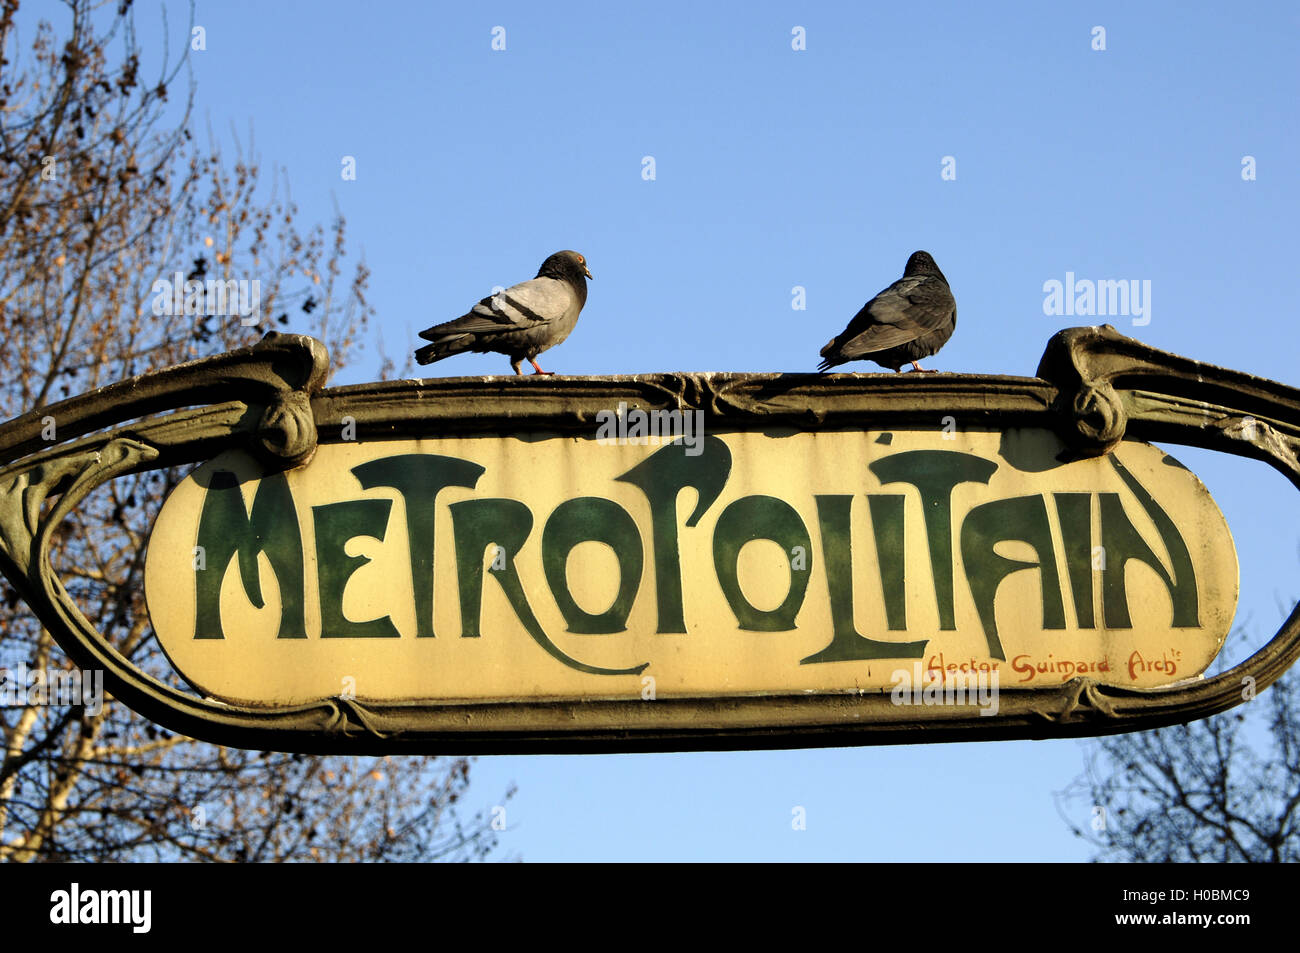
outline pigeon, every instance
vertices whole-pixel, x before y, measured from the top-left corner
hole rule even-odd
[[[525,359],[529,360],[536,374],[551,374],[542,370],[535,359],[540,353],[564,341],[573,329],[587,298],[586,279],[592,278],[584,255],[566,249],[551,255],[543,262],[536,277],[484,298],[462,317],[419,332],[420,337],[433,342],[414,351],[417,362],[425,365],[464,352],[495,352],[509,355],[515,375],[522,374],[520,364]]]
[[[868,359],[897,372],[907,362],[917,371],[927,371],[916,362],[937,352],[951,338],[956,322],[956,305],[947,281],[929,253],[917,250],[908,258],[903,277],[875,296],[857,314],[842,333],[828,343],[819,353],[824,358],[817,370],[822,371],[851,360]]]

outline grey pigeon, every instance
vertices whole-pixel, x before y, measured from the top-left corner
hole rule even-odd
[[[540,353],[564,341],[573,329],[587,298],[586,279],[591,278],[584,255],[566,249],[551,255],[543,262],[536,277],[484,298],[463,316],[420,332],[420,337],[433,342],[416,350],[415,357],[419,364],[428,364],[462,352],[495,352],[509,355],[515,374],[522,374],[520,364],[525,359],[529,360],[537,374],[548,374],[535,361]]]
[[[910,363],[916,371],[925,371],[916,362],[937,352],[951,338],[956,322],[956,304],[947,281],[931,256],[926,251],[916,251],[908,258],[903,277],[875,296],[857,314],[842,333],[828,343],[820,352],[823,359],[818,369],[822,371],[851,360],[868,359],[897,372],[903,364]]]

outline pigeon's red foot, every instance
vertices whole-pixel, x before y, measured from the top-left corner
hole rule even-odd
[[[542,370],[535,360],[529,360],[534,369],[535,375],[554,376],[554,372],[547,372]]]
[[[917,362],[912,362],[913,371],[923,373],[937,373],[937,369],[932,369],[922,368]]]

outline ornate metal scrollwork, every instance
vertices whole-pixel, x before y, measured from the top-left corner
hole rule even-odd
[[[328,361],[322,344],[302,336],[269,335],[260,344],[111,385],[0,424],[0,569],[72,659],[84,668],[104,669],[106,690],[147,717],[185,735],[243,747],[298,751],[550,752],[807,746],[1089,735],[1160,726],[1220,712],[1240,702],[1245,677],[1262,690],[1300,656],[1300,606],[1268,643],[1243,663],[1213,678],[1146,690],[1119,688],[1078,677],[1054,689],[1003,689],[999,713],[982,719],[952,708],[915,709],[903,718],[885,695],[794,694],[715,698],[671,698],[640,706],[615,701],[365,705],[343,698],[283,709],[240,708],[180,691],[146,674],[114,650],[81,613],[49,564],[50,537],[59,521],[95,487],[122,474],[209,459],[222,450],[243,446],[278,468],[302,465],[322,442],[337,442],[346,416],[368,432],[403,437],[502,432],[586,433],[597,413],[622,401],[645,408],[705,410],[713,427],[884,428],[933,421],[942,413],[987,430],[1052,423],[1076,455],[1105,455],[1126,439],[1179,443],[1250,456],[1270,463],[1300,488],[1300,392],[1280,384],[1158,351],[1106,327],[1063,330],[1050,340],[1035,378],[962,375],[849,375],[691,374],[566,378],[456,378],[389,382],[323,389]],[[58,418],[61,441],[52,446],[40,438],[42,417]]]

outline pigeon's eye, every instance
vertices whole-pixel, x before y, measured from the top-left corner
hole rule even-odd
[[[579,254],[578,259],[579,264],[585,264],[585,258]]]

